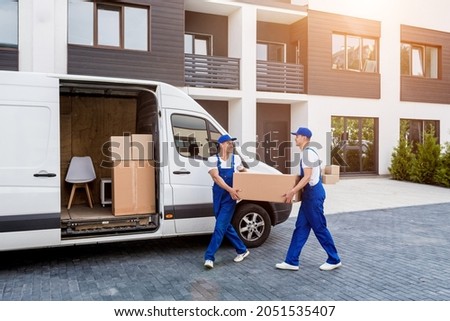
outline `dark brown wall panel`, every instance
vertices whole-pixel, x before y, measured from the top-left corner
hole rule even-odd
[[[18,50],[16,49],[4,48],[0,48],[0,70],[14,71],[18,71]]]
[[[223,101],[201,100],[197,100],[197,103],[199,103],[214,119],[218,121],[221,126],[227,131],[228,131],[228,103],[227,101]]]
[[[279,43],[286,44],[286,57],[287,63],[295,63],[295,48],[290,38],[290,26],[282,24],[263,22],[259,21],[257,24],[257,40],[264,42]]]
[[[304,75],[308,74],[308,20],[305,18],[291,25],[290,32],[290,38],[292,43],[296,43],[299,47],[299,62],[304,68]],[[305,75],[304,79],[304,89],[306,94],[308,88],[308,78]],[[296,54],[294,52],[294,57]]]
[[[332,36],[333,32],[344,33],[354,35],[380,38],[380,22],[369,20],[314,11],[309,11],[308,18],[308,68],[307,72],[308,86],[307,94],[318,95],[350,97],[380,99],[380,74],[376,73],[354,72],[350,71],[334,70],[331,68],[332,54]]]
[[[184,2],[180,0],[172,1],[156,0],[129,1],[131,3],[145,3],[151,5],[151,33],[150,38],[151,51],[147,52],[101,48],[97,48],[86,46],[68,45],[68,74],[74,74],[117,77],[156,80],[169,83],[176,86],[184,86]]]
[[[224,16],[215,15],[199,13],[187,11],[185,13],[185,31],[188,32],[208,35],[212,35],[213,39],[213,55],[217,56],[228,57],[228,17]]]
[[[402,25],[401,28],[401,41],[411,43],[440,47],[439,79],[430,79],[418,77],[401,76],[401,100],[405,101],[424,102],[450,104],[450,33]]]

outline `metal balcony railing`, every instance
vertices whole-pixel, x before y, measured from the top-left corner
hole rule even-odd
[[[304,93],[304,69],[303,65],[263,61],[257,60],[257,90],[260,91],[276,92],[291,93]]]
[[[221,57],[201,55],[185,54],[185,85],[192,87],[229,89],[240,89],[240,60],[236,58]],[[304,93],[304,69],[303,65],[263,61],[257,61],[257,90],[261,91],[291,93]]]
[[[233,58],[201,55],[185,54],[185,86],[209,88],[232,89],[239,89],[240,69],[239,63],[240,63],[239,59]]]

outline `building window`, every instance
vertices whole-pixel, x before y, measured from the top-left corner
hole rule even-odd
[[[286,61],[285,49],[286,45],[282,43],[276,43],[258,42],[257,45],[257,60],[275,62],[285,63]]]
[[[369,38],[352,35],[336,34],[332,34],[332,69],[339,70],[347,70],[361,72],[378,72],[378,49],[377,40],[373,38]]]
[[[212,35],[190,34],[185,34],[185,54],[206,55],[212,55]]]
[[[85,45],[99,47],[109,47],[134,50],[149,51],[149,7],[135,7],[118,4],[112,4],[97,2],[86,0],[69,0],[69,44]]]
[[[422,77],[427,78],[438,79],[438,71],[439,49],[435,47],[406,43],[401,43],[401,75]]]
[[[417,145],[424,142],[424,133],[433,133],[434,137],[437,139],[437,143],[439,143],[440,130],[439,127],[440,123],[439,120],[401,119],[400,122],[400,135],[406,139],[412,146],[414,151],[417,150]]]
[[[18,0],[2,0],[0,3],[0,47],[10,47],[17,48],[18,44]]]

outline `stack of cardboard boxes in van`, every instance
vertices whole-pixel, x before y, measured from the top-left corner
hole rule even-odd
[[[114,215],[126,215],[154,213],[156,209],[155,202],[155,171],[153,159],[153,141],[151,135],[138,134],[134,134],[130,136],[111,136],[111,156],[114,163],[112,171],[112,211]]]

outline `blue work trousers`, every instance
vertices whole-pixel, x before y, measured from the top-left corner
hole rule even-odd
[[[319,183],[314,186],[306,185],[302,196],[302,200],[291,241],[286,257],[285,262],[292,265],[298,266],[301,251],[307,240],[312,229],[319,242],[328,255],[326,262],[330,264],[336,264],[340,262],[340,259],[332,237],[327,227],[326,219],[324,215],[324,210],[323,206],[325,199],[325,191],[320,180]]]
[[[236,201],[232,199],[228,192],[221,190],[216,190],[213,195],[214,199],[214,214],[216,217],[216,225],[214,228],[214,232],[205,253],[205,260],[215,261],[215,257],[214,256],[222,243],[225,236],[228,239],[236,250],[238,254],[246,253],[244,252],[248,249],[239,237],[231,223],[236,205]]]

